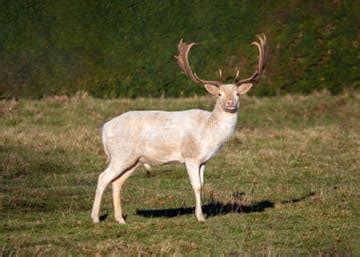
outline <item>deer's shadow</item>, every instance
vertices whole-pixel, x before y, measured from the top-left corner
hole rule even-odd
[[[275,207],[275,202],[268,200],[264,200],[256,202],[248,203],[239,197],[227,202],[218,201],[213,198],[210,199],[210,202],[202,206],[203,212],[208,217],[221,215],[225,215],[229,213],[249,213],[262,212],[267,209]],[[178,216],[191,214],[195,212],[195,207],[183,207],[179,208],[155,209],[148,210],[140,209],[136,211],[137,215],[145,217],[174,217]],[[304,196],[297,198],[286,200],[281,201],[278,203],[285,204],[289,204],[298,202],[303,200],[314,195],[314,192],[310,192]],[[237,192],[232,195],[244,195],[244,193]]]

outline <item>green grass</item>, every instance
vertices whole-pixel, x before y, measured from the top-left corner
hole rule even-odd
[[[57,97],[38,100],[0,101],[0,165],[1,170],[0,255],[92,255],[125,255],[179,254],[186,255],[303,255],[360,255],[359,187],[360,97],[359,92],[349,92],[338,96],[331,96],[325,93],[318,93],[307,96],[290,96],[267,98],[243,97],[237,131],[230,141],[215,158],[208,163],[205,174],[204,209],[208,217],[205,223],[198,223],[192,213],[195,199],[184,168],[181,164],[156,167],[149,179],[142,167],[125,183],[123,197],[123,207],[128,225],[120,225],[114,222],[110,187],[105,193],[101,212],[107,218],[97,226],[91,223],[90,215],[97,177],[106,166],[100,138],[100,128],[105,121],[128,110],[145,109],[181,110],[191,108],[212,109],[214,99],[205,97],[176,99],[135,99],[101,100],[82,95],[70,98]]]

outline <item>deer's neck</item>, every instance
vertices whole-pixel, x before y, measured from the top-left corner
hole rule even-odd
[[[225,141],[232,135],[235,130],[237,121],[237,112],[232,113],[224,111],[220,104],[220,103],[217,102],[211,115],[209,118],[209,123],[210,127],[214,130],[215,133],[220,136],[220,141],[223,137],[224,142]]]

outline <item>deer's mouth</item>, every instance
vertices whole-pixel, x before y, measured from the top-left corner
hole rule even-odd
[[[237,106],[226,106],[225,110],[228,112],[233,113],[235,113],[237,110],[238,109]]]

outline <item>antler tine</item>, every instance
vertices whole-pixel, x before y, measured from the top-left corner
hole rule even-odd
[[[258,80],[261,76],[264,70],[266,65],[267,47],[267,40],[265,34],[262,34],[262,38],[260,35],[257,35],[258,40],[259,38],[260,43],[256,41],[252,42],[251,44],[256,46],[258,49],[259,53],[259,57],[258,66],[256,70],[251,77],[241,80],[237,80],[236,79],[235,84],[238,85],[249,82],[257,82]]]
[[[198,77],[196,73],[193,73],[188,60],[188,56],[192,46],[196,45],[196,43],[191,43],[189,44],[185,42],[184,43],[182,38],[178,45],[178,50],[179,52],[178,56],[175,56],[178,65],[185,75],[186,75],[194,82],[198,84],[211,84],[216,86],[220,86],[221,82],[217,81],[213,81],[203,80]]]
[[[233,84],[237,79],[238,77],[240,72],[239,69],[238,69],[235,76],[233,80]]]

